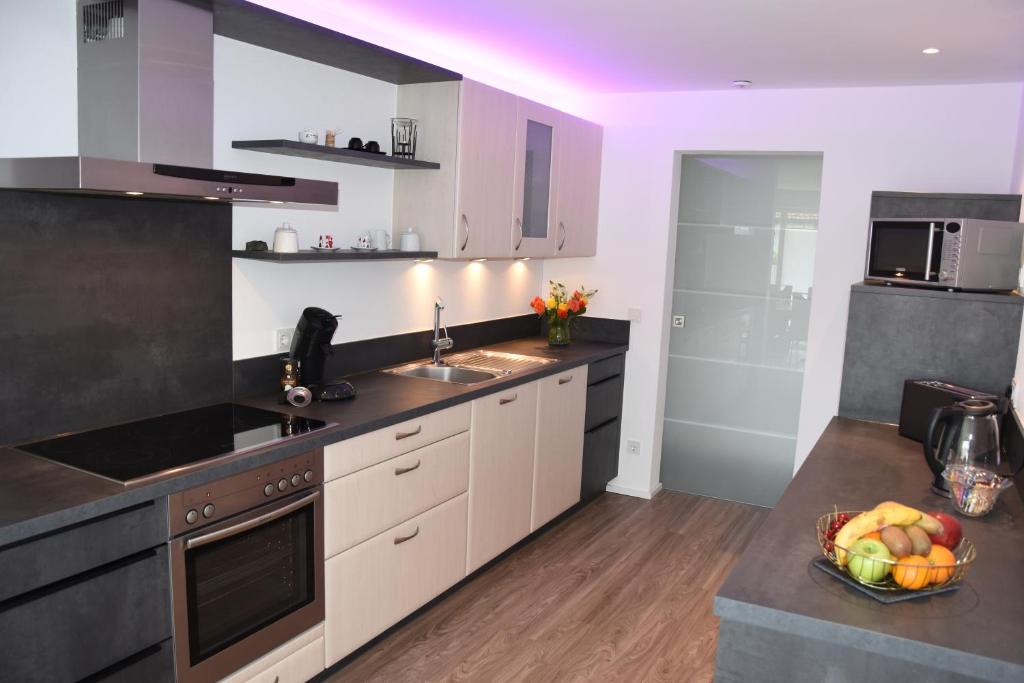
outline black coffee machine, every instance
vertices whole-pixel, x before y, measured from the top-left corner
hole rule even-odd
[[[300,384],[308,389],[313,400],[324,401],[340,400],[356,396],[354,387],[347,381],[325,383],[324,378],[326,357],[333,354],[331,342],[338,325],[338,319],[342,316],[336,316],[323,309],[315,307],[307,307],[303,312],[296,327],[289,356],[297,361]]]

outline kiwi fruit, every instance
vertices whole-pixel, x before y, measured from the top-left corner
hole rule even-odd
[[[881,532],[881,539],[893,556],[898,558],[907,556],[913,553],[914,546],[910,537],[899,526],[887,526]]]
[[[927,556],[931,549],[931,540],[925,531],[919,527],[913,526],[904,527],[905,533],[911,541],[913,554],[921,556]]]

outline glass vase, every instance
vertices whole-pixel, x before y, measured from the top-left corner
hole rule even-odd
[[[549,346],[566,346],[570,344],[569,318],[556,318],[549,322],[548,339]]]

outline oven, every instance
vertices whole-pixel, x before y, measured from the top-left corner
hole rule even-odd
[[[169,497],[172,591],[177,681],[184,683],[203,683],[221,679],[324,620],[322,452],[318,450],[219,480]]]

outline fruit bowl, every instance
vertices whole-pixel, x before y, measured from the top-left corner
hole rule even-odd
[[[963,580],[967,570],[976,557],[975,546],[964,537],[952,552],[956,562],[926,565],[894,559],[885,559],[868,556],[846,547],[837,548],[849,555],[846,566],[839,561],[836,551],[837,547],[827,536],[830,526],[841,514],[851,519],[862,511],[833,511],[818,518],[816,525],[817,538],[823,554],[832,564],[858,583],[876,590],[891,591],[911,589],[918,593],[925,593],[946,588]],[[863,578],[862,573],[882,575],[879,581],[870,581]],[[850,570],[850,564],[856,561],[862,568],[862,572],[858,573]],[[898,576],[902,583],[893,578]]]

